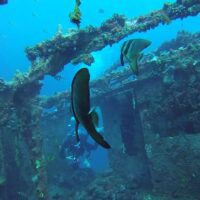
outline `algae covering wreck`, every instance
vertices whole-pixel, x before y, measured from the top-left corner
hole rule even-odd
[[[165,3],[161,10],[156,10],[141,16],[130,18],[117,14],[108,19],[98,27],[89,26],[85,28],[74,29],[65,34],[59,29],[58,33],[52,38],[25,49],[26,55],[32,65],[27,72],[17,72],[11,81],[0,78],[0,200],[55,200],[109,200],[163,200],[184,199],[198,200],[200,195],[200,100],[200,32],[192,33],[184,31],[179,31],[175,39],[165,42],[154,51],[149,51],[138,60],[139,74],[136,78],[126,62],[123,67],[118,59],[103,75],[90,82],[91,104],[100,108],[103,121],[98,129],[112,148],[106,151],[109,167],[98,173],[90,166],[90,151],[83,162],[85,167],[70,164],[76,159],[68,151],[64,152],[64,160],[59,154],[61,148],[68,144],[65,140],[66,132],[73,127],[74,120],[70,106],[71,96],[71,90],[66,90],[47,97],[40,94],[45,83],[44,79],[47,75],[60,79],[58,74],[68,67],[67,64],[75,65],[81,63],[89,66],[96,61],[93,51],[99,51],[108,46],[113,46],[133,33],[144,32],[148,35],[148,30],[155,28],[162,24],[169,25],[176,19],[182,19],[190,16],[197,17],[200,11],[200,0],[178,0],[173,3]],[[81,10],[84,2],[76,1],[77,8]],[[98,148],[96,144],[90,147],[93,153]],[[100,155],[96,154],[100,162],[106,162]],[[80,26],[80,13],[78,13],[77,25]],[[71,143],[77,142],[71,133]],[[120,54],[120,48],[117,54],[119,60]],[[9,2],[4,8],[13,4]],[[81,142],[74,147],[82,146]],[[82,20],[85,16],[83,11]]]

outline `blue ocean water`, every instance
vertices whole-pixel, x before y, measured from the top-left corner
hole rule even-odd
[[[8,4],[0,7],[0,17],[1,21],[0,32],[0,77],[1,77],[7,80],[11,80],[16,70],[19,70],[24,72],[28,70],[30,64],[25,55],[24,50],[27,46],[32,46],[47,39],[51,39],[57,31],[58,24],[61,24],[64,32],[69,28],[76,28],[69,20],[68,14],[73,9],[74,3],[73,1],[62,0],[56,1],[50,0],[10,0]],[[152,1],[144,0],[136,1],[104,0],[98,1],[88,0],[82,2],[81,6],[82,16],[81,29],[88,25],[99,26],[102,22],[110,17],[115,13],[126,15],[128,17],[133,17],[148,13],[151,11],[161,8],[165,0]],[[189,17],[181,21],[179,20],[174,21],[168,26],[161,26],[145,33],[135,34],[128,37],[143,37],[151,40],[153,45],[145,51],[157,48],[162,42],[175,37],[176,33],[180,30],[197,31],[200,17]],[[95,61],[90,68],[92,78],[96,78],[100,75],[113,64],[113,61],[117,61],[119,58],[119,49],[122,41],[110,47],[106,47],[102,51],[93,53]],[[83,65],[73,66],[69,64],[61,74],[65,78],[58,82],[50,77],[45,77],[44,86],[42,90],[42,94],[52,94],[57,91],[62,91],[69,87],[74,73]],[[98,12],[102,9],[103,13]],[[171,0],[170,2],[175,2]]]
[[[74,3],[73,1],[61,0],[10,0],[8,4],[0,7],[0,77],[8,81],[12,79],[17,69],[25,73],[28,69],[30,64],[25,54],[24,49],[28,46],[32,46],[45,40],[52,38],[56,32],[59,24],[62,24],[63,34],[69,28],[77,28],[69,20],[68,14],[73,9]],[[81,29],[89,25],[98,26],[105,20],[111,17],[114,13],[123,14],[130,18],[148,13],[161,8],[165,0],[150,1],[148,0],[133,1],[109,0],[95,0],[84,0],[81,5],[82,16]],[[178,31],[183,30],[183,29],[192,32],[199,30],[200,22],[200,16],[196,17],[191,17],[181,20],[177,20],[168,25],[161,25],[157,28],[144,33],[137,33],[130,36],[128,38],[140,37],[148,39],[152,41],[152,46],[145,51],[151,51],[157,48],[163,42],[175,37]],[[101,51],[93,53],[95,61],[89,69],[91,73],[92,79],[98,78],[107,69],[115,62],[119,61],[119,53],[120,47],[123,41],[121,41],[111,47],[106,47]],[[68,64],[60,75],[64,78],[58,81],[51,77],[46,77],[44,81],[44,85],[41,92],[42,95],[49,95],[59,91],[63,91],[70,88],[71,81],[75,73],[83,64],[75,66]],[[97,169],[102,169],[108,166],[107,165],[105,151],[98,149],[98,153],[92,155],[92,165]],[[95,159],[96,155],[101,156],[105,161]],[[104,12],[99,12],[100,8]],[[169,2],[175,2],[174,0],[168,1]]]

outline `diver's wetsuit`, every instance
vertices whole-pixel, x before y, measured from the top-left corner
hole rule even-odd
[[[88,142],[87,143],[88,135],[82,134],[80,134],[80,144],[78,145],[76,144],[75,137],[71,134],[67,136],[62,145],[60,150],[60,154],[61,158],[65,158],[69,155],[66,154],[69,154],[73,156],[74,158],[78,158],[85,155],[88,158],[90,155],[91,151],[96,150],[98,146],[98,144],[92,144]]]

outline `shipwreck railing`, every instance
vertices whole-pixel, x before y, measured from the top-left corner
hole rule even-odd
[[[165,73],[165,66],[171,66],[169,65],[178,66],[175,68],[182,68],[183,65],[193,67],[194,65],[198,68],[200,64],[200,60],[197,55],[200,48],[200,33],[190,34],[186,32],[179,32],[179,33],[176,39],[168,43],[164,43],[156,52],[150,53],[144,56],[140,63],[140,76],[137,78],[135,77],[129,67],[123,67],[123,68],[116,64],[112,69],[107,71],[105,75],[96,80],[92,81],[90,85],[91,95],[92,99],[98,100],[102,97],[110,96],[133,88],[137,88],[145,82],[161,77],[161,73]],[[56,107],[60,109],[70,105],[71,104],[66,105],[66,102],[70,102],[70,90],[65,92],[58,93],[50,97],[41,97],[40,102],[42,107],[48,109],[52,107]],[[186,55],[191,58],[186,60],[182,64],[182,58]]]

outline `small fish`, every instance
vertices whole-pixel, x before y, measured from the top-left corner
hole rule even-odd
[[[3,5],[8,3],[8,0],[0,0],[0,5]]]
[[[105,148],[110,148],[110,146],[104,139],[97,131],[94,122],[95,120],[92,119],[92,116],[97,116],[95,115],[93,109],[90,113],[90,95],[89,84],[90,76],[89,72],[87,68],[81,68],[76,74],[72,82],[72,86],[71,91],[72,91],[71,96],[72,111],[76,121],[75,130],[77,141],[79,141],[78,128],[80,122],[83,126],[95,141],[99,144]]]
[[[77,1],[76,5],[75,6],[73,11],[69,13],[69,17],[71,22],[77,25],[78,28],[80,28],[81,18],[81,12],[79,7],[80,3],[79,2],[81,1]]]
[[[32,12],[32,16],[35,17],[39,17],[37,16],[39,15],[34,12]]]
[[[101,14],[103,14],[105,12],[104,9],[101,8],[97,11]]]
[[[138,75],[139,71],[138,70],[138,62],[137,64],[138,59],[143,55],[139,53],[141,52],[141,51],[149,46],[152,43],[148,40],[140,39],[130,39],[132,40],[125,41],[122,46],[121,49],[121,53],[120,57],[121,65],[124,66],[124,56],[127,59],[134,74]]]

